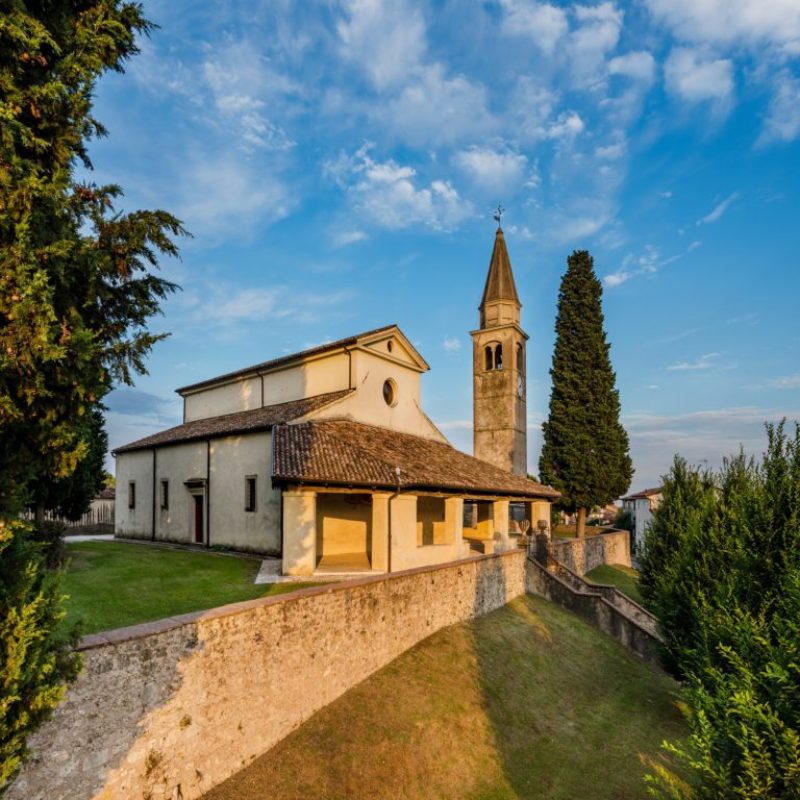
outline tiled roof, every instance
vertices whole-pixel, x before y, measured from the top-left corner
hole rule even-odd
[[[115,487],[105,487],[97,493],[94,499],[97,500],[111,500],[115,499]]]
[[[482,308],[488,302],[496,300],[509,300],[519,304],[519,300],[508,253],[506,246],[502,229],[498,227],[484,291],[480,307]]]
[[[115,454],[161,446],[224,436],[268,430],[277,424],[290,422],[349,394],[353,390],[344,390],[241,412],[192,421],[160,432],[117,448]]]
[[[649,488],[636,493],[631,494],[621,498],[622,501],[627,501],[639,499],[646,499],[655,495],[663,493],[663,487],[658,487],[656,488]]]
[[[375,487],[395,489],[398,484],[396,468],[400,467],[400,486],[405,489],[452,490],[469,493],[552,499],[560,495],[554,489],[504,471],[461,452],[447,444],[387,429],[346,420],[326,420],[277,426],[274,430],[274,482],[279,483],[302,483]]]
[[[178,394],[198,389],[220,382],[229,380],[252,373],[262,371],[286,364],[298,359],[321,354],[347,346],[356,345],[358,340],[398,327],[392,324],[361,333],[301,351],[276,358],[182,387],[176,390]]]

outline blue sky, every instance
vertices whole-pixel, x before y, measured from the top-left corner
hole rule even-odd
[[[398,323],[432,365],[423,379],[424,407],[458,447],[471,448],[471,348],[468,333],[474,326],[495,230],[491,214],[499,200],[508,209],[503,221],[529,338],[529,464],[535,471],[547,402],[558,284],[571,250],[589,248],[604,284],[604,312],[636,469],[634,488],[655,484],[676,452],[713,466],[739,445],[760,453],[764,419],[800,419],[798,218],[800,214],[800,0],[645,0],[587,5],[520,0],[429,2],[398,0],[195,2],[154,0],[144,3],[147,15],[160,26],[124,74],[106,76],[98,86],[96,111],[111,135],[91,147],[96,182],[118,181],[127,193],[122,207],[162,207],[179,215],[195,237],[183,244],[183,260],[164,264],[165,274],[183,287],[153,326],[173,335],[157,347],[136,389],[118,389],[108,398],[111,447],[181,421],[175,386],[390,322]]]

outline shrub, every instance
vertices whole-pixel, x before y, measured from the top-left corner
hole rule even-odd
[[[665,483],[662,504],[655,514],[642,563],[642,587],[646,605],[658,615],[665,636],[667,664],[685,680],[684,700],[691,733],[686,743],[668,745],[690,771],[688,784],[662,767],[649,779],[651,796],[671,799],[724,800],[731,798],[800,798],[800,431],[796,427],[794,439],[787,438],[782,424],[768,427],[768,447],[760,464],[740,454],[726,461],[718,475],[691,469],[678,457]]]

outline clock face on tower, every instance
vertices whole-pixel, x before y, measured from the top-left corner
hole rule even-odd
[[[520,398],[524,397],[525,384],[522,375],[517,375],[517,394]]]

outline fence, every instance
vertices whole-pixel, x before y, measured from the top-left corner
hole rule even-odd
[[[88,510],[78,521],[72,521],[48,511],[44,514],[45,521],[61,523],[70,529],[92,529],[113,531],[114,525],[115,500],[95,499]],[[28,512],[22,515],[24,519],[32,520],[34,516],[32,512]]]

